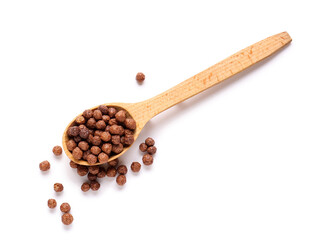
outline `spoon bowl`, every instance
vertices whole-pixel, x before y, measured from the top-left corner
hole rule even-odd
[[[132,118],[136,121],[136,128],[134,132],[134,143],[143,128],[149,120],[161,112],[207,89],[223,81],[240,72],[271,55],[292,41],[290,36],[286,31],[267,38],[248,47],[238,52],[222,61],[199,73],[168,90],[154,97],[144,101],[136,103],[109,103],[104,105],[111,107],[115,107],[118,111],[122,109],[126,111],[128,116]],[[75,159],[67,148],[68,136],[67,132],[69,127],[73,126],[75,122],[76,117],[66,128],[63,135],[63,148],[69,159],[78,164],[87,166],[94,165],[100,165],[104,163],[89,164],[87,161]],[[123,148],[122,152],[109,158],[108,162],[117,158],[124,154],[132,145]],[[98,106],[91,108],[93,110],[98,108]]]

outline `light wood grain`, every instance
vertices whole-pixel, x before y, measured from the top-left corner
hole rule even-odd
[[[291,42],[291,38],[287,32],[283,32],[270,37],[269,37],[246,48],[240,51],[220,62],[199,73],[168,90],[150,99],[137,103],[109,103],[105,105],[126,109],[125,110],[136,120],[137,126],[135,133],[135,140],[147,122],[153,117],[165,110],[201,92],[223,81],[271,55],[286,45]],[[71,153],[67,150],[66,145],[68,138],[66,133],[68,128],[74,121],[74,119],[65,130],[63,138],[63,147],[68,157],[76,163],[84,165],[90,165],[85,161],[79,161],[73,158]],[[110,158],[109,161],[116,159],[129,149],[129,146],[123,150],[123,152]],[[98,108],[97,106],[92,109]]]

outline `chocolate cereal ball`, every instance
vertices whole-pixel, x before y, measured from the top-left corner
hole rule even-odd
[[[69,162],[70,167],[75,169],[76,167],[77,169],[78,164],[74,163],[76,162],[70,161],[70,164]]]
[[[116,153],[117,154],[121,153],[122,152],[124,148],[122,144],[120,143],[116,145],[113,145],[112,148],[112,152]]]
[[[90,187],[93,191],[97,191],[100,187],[100,183],[96,181],[91,181],[90,183]]]
[[[52,151],[56,157],[57,156],[58,156],[62,154],[62,148],[59,146],[55,146],[56,147],[53,147]]]
[[[50,163],[48,161],[44,161],[40,163],[39,166],[40,170],[43,171],[48,171],[50,168]]]
[[[75,121],[78,125],[83,124],[87,121],[86,120],[84,116],[80,116],[76,117]]]
[[[89,154],[87,157],[87,162],[92,165],[93,163],[94,165],[97,161],[97,156],[93,155],[94,154]]]
[[[127,168],[125,165],[121,165],[117,168],[117,172],[121,175],[123,175],[127,174],[128,169]]]
[[[153,139],[150,137],[149,137],[145,140],[145,144],[149,147],[149,146],[153,146],[155,143],[154,139]]]
[[[142,152],[146,152],[146,151],[148,147],[145,143],[141,143],[139,146],[140,151]]]
[[[90,132],[88,128],[84,128],[80,130],[79,136],[83,139],[87,139],[89,136]]]
[[[152,147],[148,147],[147,152],[151,155],[155,154],[157,150],[158,149],[154,146],[150,146]]]
[[[125,136],[123,141],[125,145],[129,145],[133,144],[134,140],[134,136],[132,135],[127,135]]]
[[[124,175],[119,175],[118,177],[117,175],[116,181],[118,185],[123,186],[126,182],[126,176]]]
[[[93,148],[92,146],[90,150],[92,154],[97,155],[101,152],[101,151],[100,147],[97,146],[93,146]]]
[[[86,182],[81,185],[81,189],[83,192],[87,192],[90,188],[90,184]]]
[[[89,145],[88,142],[84,141],[80,141],[78,144],[78,147],[83,151],[87,151],[89,149]]]
[[[111,140],[111,134],[108,132],[105,131],[101,133],[100,137],[102,141],[107,142]]]
[[[95,174],[93,175],[97,175],[98,174],[100,169],[99,166],[89,166],[88,168],[90,173]]]
[[[54,186],[54,191],[57,192],[62,192],[64,188],[62,184],[60,183],[55,183]]]
[[[99,163],[106,163],[107,162],[109,158],[107,154],[102,152],[102,154],[101,152],[98,156],[98,159]]]
[[[93,111],[89,109],[87,111],[86,109],[83,113],[83,116],[87,119],[89,119],[93,117]]]
[[[96,124],[96,128],[100,130],[104,130],[106,128],[106,124],[104,120],[99,120]]]
[[[80,160],[83,156],[83,151],[78,147],[76,147],[72,152],[72,154],[75,159]]]
[[[116,121],[117,120],[119,122],[123,123],[126,119],[126,111],[122,110],[121,110],[119,111],[115,114]]]
[[[145,154],[142,159],[142,160],[145,166],[146,165],[151,165],[153,163],[153,159],[152,155],[148,154]]]
[[[134,119],[130,118],[126,118],[125,123],[124,121],[125,126],[129,129],[134,130],[136,129],[136,123]]]
[[[97,178],[101,178],[105,177],[107,173],[105,169],[106,168],[100,167],[99,173],[97,174]]]
[[[83,176],[87,175],[88,171],[88,168],[87,167],[82,165],[78,165],[77,168],[77,172],[79,176]]]
[[[79,135],[80,130],[78,126],[73,126],[69,128],[67,132],[69,136],[75,137]]]
[[[97,176],[94,174],[90,173],[89,172],[87,176],[90,181],[93,181],[97,179]]]
[[[72,215],[69,213],[64,213],[61,218],[63,224],[68,225],[70,225],[73,221],[74,220]]]
[[[109,108],[105,105],[101,105],[98,107],[98,111],[99,110],[103,113],[101,114],[107,115],[109,112]]]
[[[141,168],[141,164],[138,162],[132,162],[131,166],[131,170],[134,172],[139,172]]]
[[[67,148],[69,151],[73,151],[74,148],[78,146],[77,145],[75,141],[71,139],[67,142],[66,146],[67,144]]]
[[[61,212],[68,213],[71,209],[70,205],[67,203],[62,203],[60,207]]]
[[[102,118],[102,112],[101,111],[97,109],[98,110],[94,110],[93,115],[93,117],[97,120],[101,120]]]
[[[140,83],[141,83],[145,80],[145,76],[142,72],[138,72],[136,75],[136,80]]]
[[[115,177],[117,172],[115,168],[113,167],[109,167],[107,170],[107,176],[110,177]]]
[[[116,112],[117,112],[116,108],[112,107],[109,107],[108,110],[108,114],[110,118],[116,117],[115,116]]]
[[[106,143],[105,142],[102,146],[101,150],[104,152],[109,155],[111,153],[112,149],[112,144]]]
[[[48,203],[48,207],[52,209],[56,207],[57,205],[57,203],[55,199],[49,199],[47,205]]]

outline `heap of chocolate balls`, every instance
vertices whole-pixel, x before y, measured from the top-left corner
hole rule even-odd
[[[109,107],[105,105],[100,105],[96,110],[85,110],[82,115],[76,118],[73,126],[69,127],[67,132],[69,139],[67,142],[67,148],[76,160],[84,160],[92,165],[98,163],[106,163],[110,157],[122,152],[124,148],[130,146],[134,141],[134,131],[136,128],[136,121],[129,116],[125,110],[118,110],[113,107]]]

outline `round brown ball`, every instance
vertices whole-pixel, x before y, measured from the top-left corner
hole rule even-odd
[[[110,118],[114,117],[117,111],[116,108],[112,107],[109,107],[108,109],[108,113],[109,117],[112,117]]]
[[[88,119],[88,120],[86,124],[87,127],[93,129],[96,127],[96,122],[95,118],[92,118]]]
[[[90,173],[95,174],[93,175],[97,175],[98,174],[100,169],[99,166],[89,166],[88,168]]]
[[[102,118],[103,119],[105,123],[109,123],[110,117],[107,115],[103,115]]]
[[[126,182],[126,176],[124,175],[119,175],[118,177],[117,175],[116,181],[118,185],[123,186]]]
[[[92,144],[96,146],[99,146],[101,143],[101,138],[98,136],[94,136],[92,140]]]
[[[89,109],[88,109],[83,112],[83,116],[87,119],[89,119],[93,117],[93,111]]]
[[[59,146],[55,146],[56,147],[53,147],[52,151],[56,157],[57,156],[58,156],[62,154],[62,148]]]
[[[142,160],[145,166],[146,165],[151,165],[153,163],[153,159],[152,155],[148,154],[145,154],[142,159]]]
[[[150,137],[149,137],[145,140],[145,144],[149,147],[154,145],[155,143],[154,139]]]
[[[78,125],[83,124],[87,121],[86,120],[84,116],[80,116],[76,117],[75,121]]]
[[[107,142],[111,140],[111,134],[110,133],[105,131],[106,132],[102,132],[100,136],[101,140],[105,142]]]
[[[84,182],[81,186],[81,190],[84,192],[85,192],[89,191],[90,187],[90,184],[88,182]]]
[[[121,123],[123,123],[126,119],[126,111],[122,110],[121,110],[119,111],[115,114],[115,116],[116,120]]]
[[[89,145],[88,142],[84,141],[80,141],[78,144],[78,147],[83,151],[87,151],[89,149]]]
[[[97,155],[101,152],[101,148],[97,146],[92,146],[90,150],[92,154]]]
[[[148,146],[147,152],[152,155],[156,153],[157,149],[155,146],[150,146],[149,148]]]
[[[136,80],[141,83],[145,80],[145,76],[142,72],[138,72],[136,75]]]
[[[75,141],[71,139],[67,142],[66,146],[67,144],[67,148],[69,151],[73,151],[74,148],[78,146],[77,145]]]
[[[122,152],[124,147],[123,146],[120,142],[119,144],[115,145],[112,146],[112,152],[116,153],[117,154],[121,153]]]
[[[121,165],[117,168],[117,172],[121,175],[123,175],[127,174],[128,169],[127,168],[125,165]]]
[[[126,118],[124,123],[127,128],[133,130],[137,129],[136,128],[136,123],[134,119],[130,118]]]
[[[106,143],[105,142],[102,146],[102,148],[101,148],[103,152],[104,152],[109,155],[111,153],[112,149],[112,144]]]
[[[70,126],[67,132],[69,136],[71,136],[75,137],[79,135],[80,130],[78,126],[72,126],[71,128]]]
[[[110,177],[115,177],[117,172],[115,168],[113,167],[109,167],[107,170],[107,176]]]
[[[114,167],[118,165],[119,161],[118,159],[114,159],[116,160],[109,161],[108,164],[110,166]]]
[[[42,162],[39,164],[39,167],[42,172],[43,171],[48,171],[50,168],[50,163],[46,160]]]
[[[72,161],[71,160],[69,164],[70,166],[70,167],[75,169],[76,167],[77,169],[78,164]]]
[[[121,138],[120,135],[113,135],[111,138],[112,145],[113,144],[119,144],[121,142]]]
[[[72,154],[75,159],[80,160],[83,156],[83,151],[78,147],[76,147],[72,152]]]
[[[98,111],[99,109],[102,113],[103,114],[108,114],[109,112],[109,108],[105,105],[101,105],[98,107]]]
[[[108,123],[109,123],[110,126],[115,125],[117,125],[117,120],[115,118],[111,118]]]
[[[98,110],[94,110],[93,115],[93,117],[97,120],[101,120],[102,118],[102,112],[101,111],[97,109]]]
[[[139,146],[140,151],[142,152],[146,152],[146,151],[148,147],[145,143],[141,143]]]
[[[96,181],[91,181],[90,183],[90,187],[93,191],[97,191],[100,187],[100,183]]]
[[[62,192],[64,188],[62,184],[60,183],[55,183],[54,186],[54,191],[57,192]]]
[[[48,207],[52,209],[56,207],[57,205],[57,203],[55,199],[49,199],[47,205],[48,203]]]
[[[97,178],[101,178],[105,177],[107,173],[105,169],[106,168],[100,167],[99,173],[97,174]]]
[[[99,163],[106,163],[107,162],[109,158],[107,154],[102,152],[98,155],[98,159]]]
[[[97,161],[97,156],[93,155],[94,154],[89,154],[87,157],[87,162],[92,165],[93,163],[94,165]]]
[[[93,174],[89,172],[87,176],[88,180],[93,181],[97,179],[97,175]]]
[[[71,208],[69,204],[65,202],[66,203],[62,203],[60,206],[61,213],[62,212],[67,213],[71,210]]]
[[[104,130],[106,128],[106,124],[104,120],[99,120],[98,122],[97,120],[96,127],[96,128],[100,130]]]
[[[131,166],[131,170],[134,172],[139,172],[141,169],[141,164],[138,162],[132,162]]]
[[[89,136],[90,132],[88,128],[84,128],[80,130],[79,136],[84,139],[87,139]]]
[[[77,172],[79,176],[83,176],[87,175],[88,171],[88,168],[87,167],[82,165],[78,165],[77,168]]]
[[[68,225],[70,225],[73,221],[74,220],[72,215],[69,213],[64,213],[61,218],[63,224]]]
[[[125,145],[129,145],[133,144],[134,140],[134,136],[132,135],[127,135],[125,136],[123,141]]]

